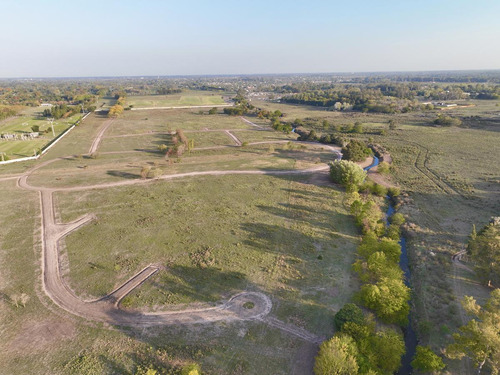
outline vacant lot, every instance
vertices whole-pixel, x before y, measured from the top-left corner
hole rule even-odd
[[[203,176],[87,191],[54,193],[57,220],[67,222],[87,213],[96,213],[97,220],[64,239],[61,272],[71,288],[82,297],[102,296],[146,265],[153,263],[161,266],[161,271],[124,299],[123,306],[128,309],[161,310],[182,308],[185,303],[203,305],[217,303],[240,291],[259,291],[269,296],[273,303],[272,317],[294,327],[302,327],[319,336],[330,335],[333,329],[331,317],[352,295],[358,284],[350,277],[350,266],[358,239],[356,230],[343,203],[344,193],[331,185],[313,185],[313,176],[228,175],[224,176]],[[1,208],[10,214],[2,216],[0,270],[0,315],[3,320],[1,352],[2,371],[40,374],[135,373],[139,365],[166,368],[194,361],[199,362],[207,374],[261,373],[288,374],[297,372],[314,357],[315,346],[262,322],[215,323],[201,326],[163,327],[138,332],[95,327],[56,308],[41,289],[39,200],[38,193],[19,190],[14,180],[0,182],[6,199]],[[189,112],[156,110],[142,112],[128,111],[111,124],[102,141],[96,159],[86,155],[95,136],[108,120],[93,114],[38,162],[10,169],[4,175],[20,172],[30,165],[54,160],[34,172],[28,180],[31,185],[62,188],[140,179],[139,172],[145,165],[169,174],[193,171],[230,170],[285,170],[318,167],[332,159],[332,153],[321,145],[288,144],[295,136],[269,131],[260,131],[236,117]],[[195,140],[195,149],[170,163],[157,150],[158,143],[171,145],[169,129],[183,128],[187,137]],[[236,129],[233,133],[242,142],[266,141],[282,143],[239,146],[224,129]],[[22,292],[30,298],[24,307],[14,301]]]
[[[168,95],[135,96],[127,97],[126,104],[138,108],[168,107],[191,106],[202,106],[211,105],[226,104],[226,103],[220,94],[213,93],[192,91],[189,91],[178,94]]]

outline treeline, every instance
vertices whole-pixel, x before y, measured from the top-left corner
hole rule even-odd
[[[63,104],[61,105],[57,105],[53,106],[50,108],[45,109],[42,114],[43,117],[51,117],[55,119],[58,119],[72,116],[80,112],[80,107],[71,106],[65,105],[67,104]]]
[[[472,84],[440,85],[426,85],[414,83],[384,83],[360,85],[361,84],[340,85],[322,84],[324,85],[310,84],[285,85],[274,90],[285,94],[281,100],[287,103],[325,107],[340,111],[352,110],[365,112],[388,113],[397,113],[431,109],[428,105],[424,105],[417,99],[432,100],[486,99],[495,100],[500,99],[500,85]]]
[[[235,102],[235,106],[233,107],[227,107],[223,109],[224,114],[226,114],[234,116],[241,116],[249,113],[255,110],[256,108],[248,102],[246,98],[244,97],[242,93],[238,93],[233,100]]]
[[[20,108],[16,106],[0,106],[0,121],[9,117],[15,116],[20,110]]]
[[[157,93],[158,95],[162,95],[177,94],[182,92],[182,89],[177,88],[161,87],[157,89]]]
[[[393,215],[392,228],[385,226],[383,213],[375,200],[368,195],[362,198],[358,192],[365,182],[366,171],[352,161],[341,160],[330,163],[330,175],[333,181],[345,186],[351,201],[351,213],[363,234],[362,240],[356,251],[356,260],[352,268],[359,276],[362,286],[357,298],[362,305],[374,312],[375,316],[384,323],[403,325],[408,324],[410,289],[405,285],[403,272],[399,266],[401,251],[399,243],[399,228],[405,222],[401,214]],[[359,307],[353,304],[347,304],[334,316],[337,333],[332,339],[322,344],[315,366],[315,375],[323,375],[337,373],[362,374],[392,374],[397,371],[401,363],[401,358],[405,351],[404,343],[401,333],[391,328],[376,329],[377,323],[370,318],[366,318]],[[399,191],[393,190],[392,195],[398,195]],[[339,368],[347,368],[343,373]]]

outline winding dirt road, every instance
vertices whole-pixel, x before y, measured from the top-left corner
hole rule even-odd
[[[312,168],[300,170],[220,170],[182,173],[171,175],[164,175],[154,180],[137,179],[83,186],[60,188],[50,188],[31,185],[28,180],[33,172],[60,159],[58,158],[41,163],[18,177],[17,186],[23,189],[38,192],[40,196],[42,237],[42,286],[44,291],[57,306],[70,313],[92,321],[97,321],[117,326],[144,326],[204,323],[219,321],[250,320],[258,320],[310,342],[317,343],[323,339],[298,327],[287,324],[268,316],[272,308],[271,299],[263,293],[251,291],[242,292],[214,306],[152,313],[124,310],[119,307],[119,303],[125,296],[159,270],[159,266],[149,265],[140,271],[126,282],[104,297],[96,300],[85,300],[79,297],[66,285],[60,274],[59,246],[64,237],[95,219],[94,215],[87,214],[72,222],[59,224],[56,219],[53,197],[53,192],[68,191],[79,191],[150,183],[154,181],[200,176],[247,175],[290,175],[309,174],[329,169],[325,164]],[[103,125],[92,143],[89,153],[96,152],[106,131],[114,121],[109,119]],[[340,148],[321,145],[336,154],[340,153]],[[227,131],[236,143],[242,144],[237,138]]]

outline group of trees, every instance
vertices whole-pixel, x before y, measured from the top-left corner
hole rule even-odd
[[[117,117],[124,112],[124,107],[123,106],[119,104],[116,104],[110,108],[108,113],[108,117]]]
[[[476,272],[480,280],[486,285],[500,287],[500,218],[493,218],[488,225],[483,228],[476,234],[475,226],[470,237],[467,248],[467,252],[475,266]]]
[[[194,140],[189,140],[185,135],[182,129],[177,129],[175,133],[172,135],[171,142],[172,144],[169,146],[162,144],[157,147],[159,151],[165,154],[165,158],[168,159],[174,156],[178,158],[187,150],[189,151],[194,148]]]
[[[9,117],[14,116],[20,111],[20,107],[16,106],[0,106],[0,121]]]
[[[234,116],[241,116],[246,114],[256,109],[255,108],[255,107],[249,103],[243,95],[242,93],[238,93],[233,100],[234,100],[236,106],[232,107],[228,107],[224,108],[223,112],[226,114]]]
[[[399,266],[399,260],[401,253],[401,249],[397,240],[386,238],[378,238],[373,230],[364,235],[361,245],[357,248],[357,259],[353,266],[354,271],[358,274],[362,283],[360,294],[360,299],[365,306],[374,311],[377,317],[387,323],[406,325],[408,321],[410,293],[410,289],[405,285],[403,273]]]
[[[316,375],[343,374],[347,375],[366,374],[374,375],[378,374],[391,375],[400,367],[400,360],[405,351],[404,342],[401,334],[390,328],[376,330],[376,323],[370,317],[366,318],[360,308],[354,304],[348,302],[335,316],[335,321],[337,332],[333,338],[321,344],[315,363],[314,371]]]
[[[433,109],[418,100],[447,100],[478,99],[497,100],[500,96],[500,85],[474,84],[434,84],[410,82],[388,82],[356,84],[306,83],[284,85],[273,90],[284,94],[282,101],[289,103],[328,107],[336,111],[355,110],[366,112],[394,113]]]
[[[459,332],[453,335],[454,342],[446,348],[446,355],[453,359],[460,359],[464,357],[470,358],[478,369],[478,374],[486,367],[492,375],[500,373],[500,288],[492,291],[489,299],[483,307],[479,306],[473,297],[466,296],[462,302],[462,305],[467,314],[472,318],[467,324],[459,328]]]
[[[64,117],[68,117],[80,112],[80,107],[70,106],[69,106],[65,104],[60,104],[62,105],[56,105],[46,109],[42,112],[43,117],[51,117],[55,119],[59,119]]]

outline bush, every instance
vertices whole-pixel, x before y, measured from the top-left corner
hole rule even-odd
[[[378,166],[377,171],[378,172],[381,174],[386,174],[390,173],[390,165],[386,162],[380,162]]]
[[[201,375],[201,370],[199,365],[197,364],[190,364],[182,367],[180,374],[183,375]]]
[[[372,193],[378,196],[385,197],[387,194],[387,188],[382,185],[378,184],[374,184],[372,188]]]
[[[388,188],[388,195],[393,198],[398,197],[400,194],[400,189],[396,187],[392,187]]]
[[[434,120],[434,124],[444,126],[460,126],[462,123],[463,122],[459,119],[444,115],[440,115]]]

